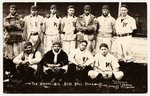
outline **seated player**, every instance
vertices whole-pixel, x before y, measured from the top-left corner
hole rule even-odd
[[[86,49],[87,47],[87,43],[88,45],[87,41],[83,40],[82,42],[81,40],[79,47],[76,49],[71,51],[70,56],[69,54],[69,58],[70,64],[69,65],[68,74],[70,74],[69,77],[70,79],[75,80],[75,79],[79,81],[79,82],[83,82],[87,80],[88,75],[88,71],[91,70],[92,67],[91,66],[94,62],[94,58],[91,52]]]
[[[34,52],[36,51],[33,51],[33,47],[31,42],[26,42],[24,45],[24,49],[18,56],[13,59],[13,61],[16,65],[17,69],[21,76],[21,79],[24,81],[32,80],[35,79],[31,77],[34,77],[37,70],[37,65],[40,61],[42,57],[41,58],[41,53],[38,51]]]
[[[45,74],[44,79],[46,81],[50,81],[51,79],[51,82],[55,82],[54,81],[58,82],[62,82],[64,76],[67,71],[68,67],[67,64],[68,66],[68,57],[66,53],[61,49],[62,47],[61,43],[59,42],[54,42],[52,48],[53,49],[49,51],[45,54],[40,63],[41,64],[43,65],[43,70]]]
[[[113,75],[114,75],[114,76],[117,80],[121,80],[124,75],[124,74],[123,72],[119,70],[120,65],[119,65],[118,61],[112,54],[108,53],[108,45],[104,43],[103,42],[100,46],[100,52],[95,55],[95,64],[93,69],[95,70],[90,70],[88,73],[88,74],[91,78],[92,79],[96,79],[94,78],[100,79],[102,77],[104,79],[111,79]]]

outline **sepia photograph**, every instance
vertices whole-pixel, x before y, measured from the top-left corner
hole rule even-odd
[[[26,93],[45,93],[49,94],[54,93],[104,93],[140,93],[144,94],[148,92],[148,42],[148,30],[147,28],[148,22],[147,18],[148,14],[148,6],[147,2],[3,2],[2,13],[3,52],[2,56],[3,60],[3,94]]]

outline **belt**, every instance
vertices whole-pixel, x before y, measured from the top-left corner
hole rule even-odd
[[[125,33],[123,34],[116,34],[116,36],[120,37],[129,36],[133,34],[131,33]]]
[[[31,33],[31,35],[38,35],[38,32],[34,32],[36,33]]]

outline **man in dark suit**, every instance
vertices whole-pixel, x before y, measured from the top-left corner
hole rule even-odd
[[[91,14],[91,6],[89,5],[85,5],[84,8],[84,14],[83,14],[78,17],[76,26],[78,31],[77,34],[77,39],[78,43],[83,40],[89,41],[88,42],[88,44],[87,49],[91,52],[93,51],[94,47],[94,42],[93,42],[95,38],[94,39],[97,28],[97,23],[95,19],[95,16]]]

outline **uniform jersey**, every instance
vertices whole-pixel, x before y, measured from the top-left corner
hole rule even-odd
[[[36,32],[40,33],[42,29],[43,19],[43,17],[39,15],[34,16],[30,15],[28,17],[27,15],[24,19],[26,26],[25,24],[25,29],[27,32],[27,37],[29,37],[31,33],[35,33]]]
[[[116,21],[115,25],[116,33],[119,34],[132,33],[135,28],[136,30],[136,23],[134,18],[128,15],[126,17],[122,19],[120,16]]]
[[[115,24],[115,19],[109,14],[107,17],[101,16],[97,18],[98,24],[99,24],[99,28],[98,31],[99,31],[98,35],[102,34],[106,35],[104,34],[111,34],[113,32]]]
[[[61,18],[55,15],[52,17],[51,15],[49,18],[45,18],[44,20],[44,24],[45,34],[48,35],[58,34],[59,32],[60,24]]]
[[[119,63],[118,65],[118,60],[112,55],[109,53],[105,56],[104,56],[100,53],[99,53],[95,55],[95,61],[96,59],[95,66],[96,67],[101,70],[104,71],[111,71],[115,69],[120,67]]]
[[[70,54],[69,55],[69,61],[70,61],[75,64],[78,65],[78,64],[89,65],[94,62],[94,58],[92,54],[90,54],[92,53],[87,50],[81,51],[80,51],[79,47],[78,49],[72,50]]]
[[[64,17],[61,21],[61,24],[63,24],[63,30],[62,31],[66,33],[64,34],[74,34],[74,32],[76,25],[77,17],[73,16],[68,16]]]

